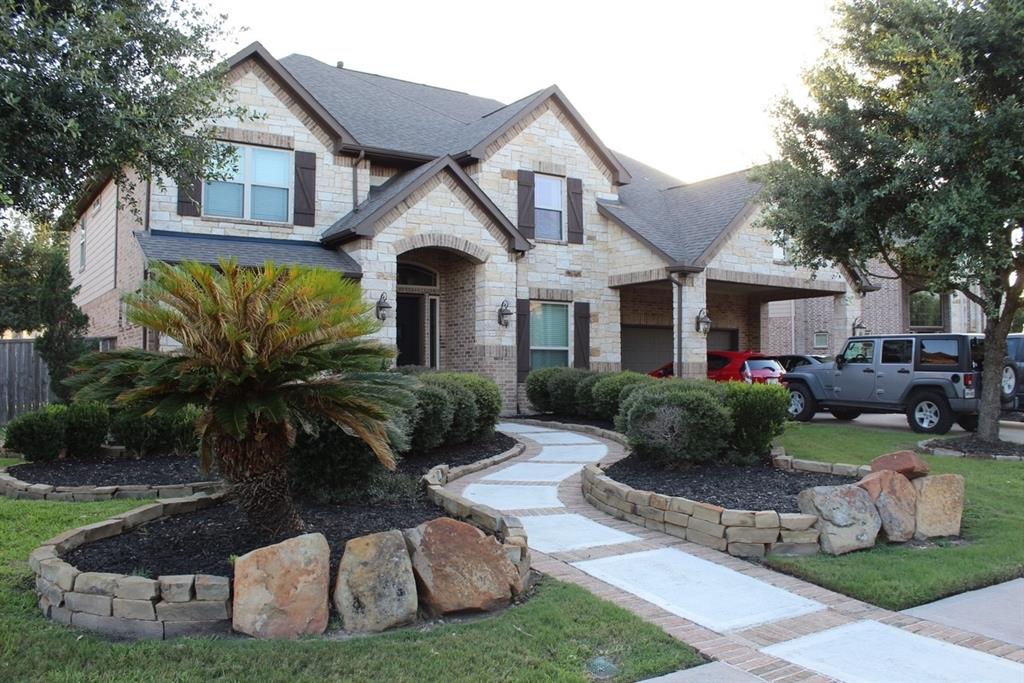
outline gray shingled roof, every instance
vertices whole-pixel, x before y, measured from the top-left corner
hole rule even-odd
[[[332,66],[307,56],[292,54],[279,61],[363,146],[434,156],[464,151],[471,145],[458,149],[467,133],[472,137],[478,129],[485,129],[472,143],[477,142],[507,119],[506,105],[493,99],[478,97],[464,93]]]
[[[250,267],[262,266],[268,259],[281,264],[317,267],[338,271],[349,277],[361,278],[361,270],[358,264],[346,253],[325,248],[318,242],[253,238],[212,236],[154,230],[147,232],[136,232],[135,236],[147,259],[176,263],[184,261],[195,261],[216,265],[221,259],[235,258],[240,265]]]
[[[619,202],[599,200],[602,208],[637,233],[652,246],[676,264],[696,264],[707,251],[757,195],[761,185],[749,179],[749,169],[693,183],[687,184],[617,152],[618,157],[632,176],[632,183],[619,188]]]

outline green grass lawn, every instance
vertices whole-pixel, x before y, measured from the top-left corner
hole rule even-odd
[[[837,557],[822,555],[800,558],[769,557],[765,560],[770,566],[823,586],[886,608],[898,610],[1024,575],[1024,463],[928,456],[924,455],[933,473],[958,473],[965,477],[967,498],[961,532],[966,543],[939,543],[936,547],[921,548],[899,545],[879,545],[869,551],[861,551]],[[902,449],[913,449],[918,438],[916,434],[846,425],[790,424],[779,441],[793,457],[864,465],[878,455]]]
[[[18,459],[14,458],[10,458],[0,457],[0,467],[3,467],[22,463],[25,461]]]
[[[294,642],[264,642],[245,639],[186,639],[164,642],[115,643],[43,620],[36,607],[31,573],[24,559],[42,541],[67,528],[99,520],[136,506],[138,502],[64,503],[0,499],[0,681],[196,681],[257,679],[271,681],[375,680],[410,681],[587,681],[586,663],[599,655],[612,660],[620,669],[616,680],[635,680],[693,666],[702,661],[695,652],[639,618],[572,585],[544,578],[531,601],[494,617],[424,630],[407,630],[379,636],[337,641],[310,639]]]

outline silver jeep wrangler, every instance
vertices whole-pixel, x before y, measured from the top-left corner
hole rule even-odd
[[[869,335],[850,338],[834,362],[800,367],[785,375],[783,380],[790,392],[790,418],[800,421],[808,421],[819,411],[830,411],[838,420],[852,420],[864,413],[905,413],[910,427],[919,433],[946,434],[954,422],[970,432],[977,429],[978,396],[983,338],[978,334],[907,334],[903,335]]]

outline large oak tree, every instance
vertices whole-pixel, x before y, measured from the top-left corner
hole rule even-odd
[[[784,97],[775,110],[780,157],[761,170],[765,202],[764,223],[789,244],[794,260],[816,268],[830,261],[855,266],[871,274],[874,263],[886,264],[875,277],[897,276],[935,292],[958,290],[986,313],[979,437],[997,441],[1001,375],[1009,330],[1021,303],[1024,261],[1020,238],[1024,217],[1024,5],[1021,0],[847,0],[836,6],[837,20],[827,55],[804,76],[811,98],[806,104]]]

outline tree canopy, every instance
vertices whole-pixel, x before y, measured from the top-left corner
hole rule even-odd
[[[6,207],[28,215],[50,217],[72,204],[90,181],[110,174],[130,185],[124,169],[132,168],[145,178],[196,176],[227,151],[215,145],[211,120],[224,115],[245,115],[242,110],[229,102],[213,44],[224,36],[224,17],[210,17],[198,6],[176,0],[0,0],[0,183],[0,216]]]
[[[765,205],[762,221],[787,243],[794,261],[817,268],[830,261],[853,266],[877,277],[898,276],[936,293],[956,289],[983,308],[987,316],[986,343],[993,355],[986,358],[986,370],[1005,350],[1005,336],[1020,301],[1024,260],[1019,234],[1024,221],[1024,19],[1024,4],[1018,0],[847,0],[837,6],[837,25],[828,53],[804,75],[811,101],[805,105],[787,96],[775,108],[779,158],[760,169]],[[998,409],[998,367],[985,389],[997,392],[994,410],[990,395],[986,401],[992,431]]]

